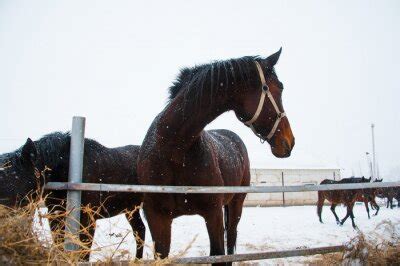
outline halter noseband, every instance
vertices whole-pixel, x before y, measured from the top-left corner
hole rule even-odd
[[[286,116],[285,112],[281,112],[277,104],[272,95],[266,82],[265,77],[260,64],[256,61],[255,62],[259,75],[262,85],[261,90],[262,88],[262,90],[259,103],[256,111],[252,118],[244,123],[247,126],[251,128],[255,135],[259,137],[260,139],[265,141],[265,139],[258,133],[256,131],[253,125],[253,124],[258,118],[263,108],[265,97],[266,95],[272,104],[277,114],[277,117],[273,126],[273,127],[270,132],[267,136],[267,140],[269,140],[273,137],[282,118]]]

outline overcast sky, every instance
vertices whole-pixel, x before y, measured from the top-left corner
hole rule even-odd
[[[274,167],[341,167],[343,175],[360,174],[369,175],[365,151],[371,151],[370,122],[376,123],[376,144],[381,177],[400,179],[400,1],[394,1],[145,1],[0,1],[0,152],[6,152],[21,146],[27,137],[36,139],[49,132],[70,130],[72,115],[87,116],[86,136],[93,138],[110,147],[129,144],[141,144],[150,123],[166,104],[167,90],[181,68],[218,59],[255,55],[267,56],[283,47],[281,58],[276,68],[279,77],[285,86],[283,103],[297,141],[290,159],[278,159],[273,157],[267,144],[261,144],[251,131],[238,121],[232,112],[226,113],[210,124],[207,128],[227,128],[239,134],[247,145],[253,166]]]

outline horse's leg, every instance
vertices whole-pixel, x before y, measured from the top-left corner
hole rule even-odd
[[[390,201],[389,199],[390,204],[390,208],[393,209],[393,197],[390,197]]]
[[[205,220],[209,236],[210,244],[210,256],[217,255],[225,255],[224,240],[224,233],[223,216],[222,205],[221,207],[217,207],[212,210],[208,212],[203,216]]]
[[[317,212],[319,219],[320,223],[323,223],[322,218],[322,210],[325,199],[323,195],[323,192],[322,191],[318,191],[318,197],[317,208]]]
[[[57,215],[52,212],[51,214],[50,212],[49,222],[51,230],[53,236],[53,240],[56,246],[63,245],[64,239],[65,219],[65,217],[50,217],[53,215]]]
[[[89,261],[90,255],[90,249],[93,241],[95,230],[95,226],[96,226],[95,222],[92,221],[90,215],[82,211],[81,212],[81,232],[79,236],[82,246],[80,247],[82,250],[82,259],[85,261]]]
[[[330,208],[335,217],[337,224],[340,224],[340,222],[339,218],[336,213],[335,210],[335,209],[337,205],[338,204],[332,203]]]
[[[135,236],[136,242],[136,258],[141,259],[143,256],[143,252],[145,237],[145,226],[141,218],[139,209],[137,209],[131,218],[130,220],[126,214],[126,216],[134,232],[136,232]]]
[[[355,219],[353,211],[354,204],[353,202],[350,206],[350,216],[352,221],[352,225],[355,230],[357,227],[354,221],[354,217]]]
[[[351,205],[347,204],[346,203],[347,211],[346,215],[339,224],[342,225],[343,225],[345,221],[346,221],[349,216],[351,216],[350,206],[349,208],[349,206]]]
[[[368,216],[368,219],[370,219],[370,215],[368,203],[368,198],[367,200],[365,197],[364,202]]]
[[[61,205],[57,204],[55,205],[51,204],[53,205],[47,205],[48,207],[48,218],[53,238],[53,241],[57,247],[58,246],[63,245],[64,240],[65,226],[65,207]]]
[[[380,209],[379,205],[378,205],[375,200],[374,198],[371,202],[372,205],[373,203],[373,205],[376,210],[376,211],[374,215],[374,216],[378,216],[377,215]]]
[[[237,226],[240,220],[242,213],[243,203],[246,196],[246,194],[236,194],[232,199],[230,203],[226,206],[225,207],[225,211],[229,212],[225,214],[227,221],[225,221],[226,227],[225,225],[225,229],[227,232],[227,249],[228,255],[230,254],[234,254],[235,249],[236,245],[237,235]]]
[[[161,213],[151,207],[149,208],[144,207],[145,214],[148,224],[151,235],[154,243],[155,249],[155,253],[154,255],[156,259],[158,255],[162,259],[168,257],[170,249],[171,237],[171,231],[172,217],[166,214]]]
[[[372,199],[370,202],[370,206],[371,210],[375,210],[376,209],[372,202]]]

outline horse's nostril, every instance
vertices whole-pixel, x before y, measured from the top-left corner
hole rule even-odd
[[[288,142],[284,140],[282,140],[281,143],[285,150],[289,151],[290,149]]]

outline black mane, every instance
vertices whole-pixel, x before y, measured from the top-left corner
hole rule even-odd
[[[70,138],[69,132],[64,133],[60,132],[54,132],[44,136],[38,140],[34,142],[36,148],[39,156],[43,161],[44,164],[50,167],[57,165],[61,155],[65,150],[69,148]],[[8,162],[17,167],[21,164],[21,160],[18,159],[21,158],[23,146],[14,151],[9,153],[1,154],[0,158]]]
[[[47,166],[55,166],[58,162],[62,153],[66,148],[69,153],[70,133],[68,132],[54,132],[43,136],[43,137],[36,141],[34,141],[36,148],[38,151],[39,156],[41,156]]]
[[[171,101],[181,93],[185,93],[185,99],[188,103],[193,102],[202,104],[212,102],[217,95],[220,97],[226,97],[231,89],[237,84],[241,84],[247,87],[256,80],[256,76],[259,83],[254,61],[260,61],[259,56],[244,56],[246,57],[221,61],[217,61],[210,63],[182,69],[176,80],[169,89],[169,100]],[[208,102],[203,102],[204,98],[208,99]]]

